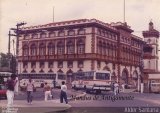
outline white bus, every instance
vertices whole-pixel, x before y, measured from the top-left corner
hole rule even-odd
[[[9,72],[0,72],[0,84],[1,84],[5,82],[6,82],[8,77],[11,77],[11,74],[13,73]]]
[[[112,86],[111,75],[109,71],[86,71],[84,72],[78,72],[74,73],[75,79],[72,83],[72,87],[73,89],[77,89],[81,88],[86,90],[88,92],[92,91],[96,91],[96,93],[101,93],[101,91],[108,91],[112,90]]]
[[[39,74],[35,73],[29,73],[31,74],[27,73],[22,73],[24,74],[20,74],[19,77],[20,87],[21,89],[26,88],[26,86],[28,82],[29,78],[31,78],[34,84],[34,85],[36,88],[43,87],[46,82],[49,86],[50,84],[50,87],[60,87],[63,80],[64,81],[66,82],[66,75],[61,73],[37,73]]]
[[[160,93],[160,80],[151,80],[150,88],[151,92],[156,93]]]

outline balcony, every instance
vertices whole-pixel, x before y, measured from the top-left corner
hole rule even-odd
[[[56,55],[43,55],[39,56],[41,55],[31,56],[20,56],[18,57],[18,61],[32,61],[47,60],[81,60],[79,59],[88,60],[86,59],[91,60],[101,60],[113,62],[117,62],[117,58],[109,56],[99,54],[95,53],[86,53],[82,54],[72,54]]]

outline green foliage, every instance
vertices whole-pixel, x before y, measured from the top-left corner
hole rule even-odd
[[[10,54],[6,53],[8,54],[2,53],[0,53],[0,68],[7,68],[13,72],[14,74],[16,71],[16,60],[15,56],[11,55],[13,54]]]

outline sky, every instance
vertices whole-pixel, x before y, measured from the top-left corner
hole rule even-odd
[[[54,8],[54,21],[56,22],[69,20],[80,19],[90,19],[95,18],[107,23],[116,22],[120,21],[123,22],[124,18],[123,19],[124,11],[124,0],[0,0],[0,52],[2,52],[6,53],[8,50],[8,33],[10,28],[15,28],[16,24],[21,22],[25,22],[28,23],[24,26],[28,26],[45,24],[53,22],[53,6]],[[154,28],[160,31],[160,0],[125,0],[125,19],[128,25],[135,31],[134,34],[139,36],[142,37],[142,31],[147,30],[148,30],[148,24],[151,20],[154,24]],[[13,42],[11,39],[11,51],[13,52]],[[14,39],[14,37],[11,38]]]

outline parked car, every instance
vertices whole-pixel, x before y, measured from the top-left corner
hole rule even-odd
[[[5,85],[1,84],[0,85],[0,99],[3,98],[7,99],[5,98],[7,98],[6,91],[7,93],[7,87]]]

